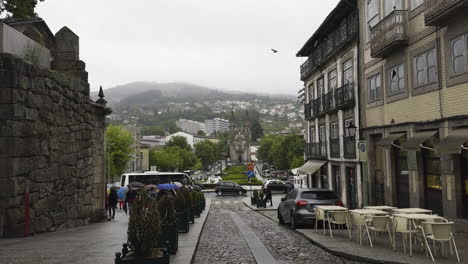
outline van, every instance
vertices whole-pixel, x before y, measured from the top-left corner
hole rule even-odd
[[[187,174],[179,172],[167,172],[149,171],[146,172],[142,172],[124,173],[121,177],[120,182],[120,186],[123,187],[127,186],[133,182],[139,182],[146,185],[153,184],[157,185],[158,184],[176,182],[180,182],[183,186],[188,185],[193,186],[193,181]]]

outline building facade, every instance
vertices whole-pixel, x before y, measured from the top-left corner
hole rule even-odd
[[[205,123],[203,123],[191,120],[184,119],[180,119],[176,121],[176,126],[180,128],[183,132],[187,132],[187,133],[196,135],[199,131],[204,131],[202,132],[206,133],[206,130]]]
[[[360,119],[361,137],[367,142],[368,160],[363,166],[363,199],[365,204],[376,205],[384,204],[402,207],[416,207],[432,209],[434,213],[452,218],[468,218],[468,151],[466,145],[468,138],[468,33],[467,0],[358,0],[360,36],[359,46],[361,71],[361,83],[359,96],[361,104]]]
[[[213,118],[215,119],[211,119],[205,120],[205,122],[206,134],[209,136],[214,134],[216,132],[224,132],[229,130],[229,125],[230,127],[229,121],[224,119],[218,118]]]
[[[301,173],[308,174],[308,187],[328,188],[336,191],[347,207],[356,208],[362,204],[361,189],[361,168],[357,154],[357,141],[360,133],[349,129],[358,127],[359,121],[359,99],[357,95],[359,86],[358,55],[358,14],[356,1],[340,1],[336,8],[332,11],[322,24],[297,54],[298,57],[307,57],[306,61],[301,65],[301,79],[304,83],[304,95],[306,127],[305,131],[306,149],[305,158],[307,162],[301,169]]]

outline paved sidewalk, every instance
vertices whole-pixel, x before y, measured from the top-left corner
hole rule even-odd
[[[195,218],[195,223],[190,225],[190,229],[188,233],[179,233],[178,250],[176,254],[171,256],[171,263],[178,264],[191,263],[204,225],[207,217],[210,210],[211,203],[211,199],[206,199],[206,205],[205,209],[199,218]]]

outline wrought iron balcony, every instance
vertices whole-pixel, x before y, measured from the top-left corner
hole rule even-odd
[[[311,143],[306,143],[305,152],[306,157],[309,158],[315,158],[322,159],[326,158],[326,147],[325,149],[325,153],[323,156],[322,151],[322,147],[320,142],[313,142]]]
[[[340,143],[339,138],[334,139],[332,138],[329,139],[330,145],[330,156],[334,158],[340,158]]]
[[[301,65],[300,70],[301,76],[301,80],[305,80],[310,73],[314,70],[316,66],[313,61],[312,58],[309,58]]]
[[[343,109],[345,108],[354,106],[355,102],[354,86],[354,82],[350,82],[352,83],[347,83],[339,88],[335,89],[335,95],[334,93],[335,98],[334,100],[336,109]]]
[[[322,115],[326,113],[324,111],[323,98],[318,98],[312,101],[312,115],[313,117],[317,117]]]
[[[462,9],[462,7],[468,7],[468,0],[425,0],[425,9],[424,14],[425,24],[429,26],[444,26],[448,18],[452,16],[457,13],[457,14],[466,9]]]
[[[344,157],[349,159],[353,159],[356,158],[356,141],[354,137],[344,137]]]
[[[312,104],[310,103],[308,103],[304,105],[304,109],[305,119],[308,120],[312,118]]]
[[[406,10],[395,10],[384,18],[371,29],[371,57],[383,57],[394,50],[403,46],[408,45],[407,29],[408,21],[408,14]]]

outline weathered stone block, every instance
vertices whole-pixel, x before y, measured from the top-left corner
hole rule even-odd
[[[5,221],[6,219],[6,224],[10,225],[11,224],[16,224],[20,223],[24,221],[24,213],[25,209],[23,205],[22,207],[16,208],[10,208],[6,210],[6,216]]]

